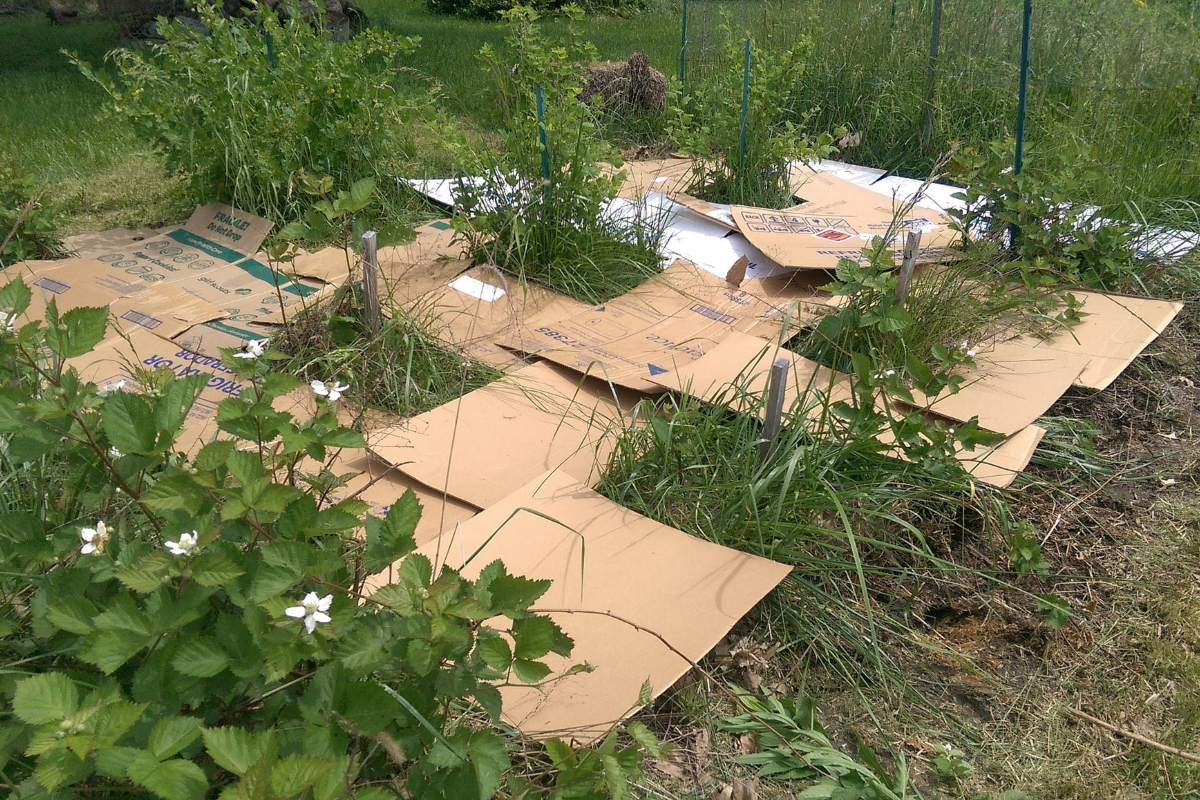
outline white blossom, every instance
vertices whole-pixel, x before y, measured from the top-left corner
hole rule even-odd
[[[17,320],[17,313],[12,313],[0,312],[0,322],[8,333],[15,333],[15,324]]]
[[[890,377],[896,374],[896,369],[888,369],[886,370],[875,374],[874,377],[875,380],[882,380],[888,377]]]
[[[330,402],[336,402],[350,386],[334,382],[327,383],[313,379],[311,383],[311,387],[313,391],[317,396],[326,398]]]
[[[968,357],[974,358],[976,354],[976,350],[972,349],[967,341],[963,341],[959,349],[965,351]]]
[[[122,458],[125,454],[115,447],[110,447],[108,451],[109,458],[117,459]]]
[[[172,555],[177,556],[185,556],[190,555],[197,545],[198,534],[194,529],[191,533],[181,533],[177,541],[169,541],[165,542],[165,546]]]
[[[80,533],[81,539],[84,543],[81,549],[81,554],[101,553],[104,549],[109,535],[104,521],[97,521],[95,528],[83,528]]]
[[[255,359],[264,355],[267,339],[261,339],[259,340],[252,340],[246,343],[244,351],[234,354],[234,358],[249,359]]]
[[[289,617],[303,620],[307,632],[311,634],[318,623],[327,623],[331,621],[331,617],[326,613],[330,608],[333,598],[331,594],[319,599],[316,592],[309,592],[303,599],[300,605],[287,608],[284,613]]]
[[[98,390],[97,394],[102,397],[105,397],[112,393],[123,391],[126,384],[126,381],[122,379],[113,383],[106,384],[106,385]]]

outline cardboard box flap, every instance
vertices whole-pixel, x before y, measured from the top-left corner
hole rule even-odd
[[[607,172],[624,171],[625,179],[619,191],[619,196],[635,200],[650,192],[658,192],[669,195],[687,189],[692,177],[692,159],[685,157],[674,156],[663,159],[646,161],[626,161],[619,169],[607,164],[600,165]]]
[[[777,337],[782,332],[785,309],[744,289],[734,289],[722,280],[683,261],[676,261],[670,268],[631,291],[580,314],[540,325],[521,340],[505,339],[504,344],[538,355],[584,374],[594,375],[621,386],[644,392],[662,391],[652,376],[700,357],[732,330]]]
[[[203,355],[219,359],[223,348],[241,350],[248,342],[267,339],[279,332],[279,326],[255,321],[247,322],[224,320],[217,320],[192,327],[172,338],[179,346]]]
[[[287,274],[312,279],[337,286],[344,284],[349,278],[351,267],[357,263],[358,257],[355,253],[339,247],[328,247],[314,253],[304,252],[297,254],[291,262],[282,266],[281,271]],[[261,262],[266,258],[260,258]]]
[[[43,319],[47,302],[53,298],[60,313],[79,307],[109,306],[118,324],[124,327],[137,326],[169,338],[195,324],[219,319],[225,316],[218,308],[173,286],[125,280],[122,273],[113,271],[108,265],[89,259],[67,259],[62,261],[24,262],[10,267],[9,275],[20,274],[31,289],[31,304],[25,315],[30,319]]]
[[[367,432],[370,452],[413,478],[465,502],[481,507],[489,506],[540,473],[562,467],[587,480],[598,475],[599,465],[604,463],[637,398],[594,380],[585,380],[552,365],[536,362],[438,408],[395,425]]]
[[[1023,339],[1029,346],[1037,350],[1085,357],[1088,361],[1074,385],[1100,390],[1107,388],[1140,353],[1162,333],[1183,307],[1184,303],[1090,291],[1072,291],[1073,295],[1082,303],[1083,318],[1081,322],[1045,340]]]
[[[952,420],[966,421],[978,415],[979,427],[1006,435],[1014,434],[1032,424],[1062,396],[1083,371],[1089,361],[1085,356],[1041,350],[1022,340],[1013,340],[1006,342],[998,342],[986,349],[980,348],[975,360],[977,368],[964,373],[964,381],[956,394],[943,393],[935,399],[913,390],[914,400],[920,407]]]
[[[1011,484],[1018,474],[1027,467],[1038,445],[1046,433],[1045,429],[1035,425],[1031,425],[990,447],[977,446],[973,451],[960,450],[955,456],[959,461],[975,479],[998,488],[1005,488]]]
[[[78,257],[88,257],[108,253],[160,235],[154,229],[146,228],[131,229],[127,228],[117,228],[104,231],[82,233],[63,238],[66,250]]]
[[[231,262],[243,257],[253,256],[259,249],[274,225],[271,221],[243,212],[225,204],[218,203],[198,207],[182,228],[168,233],[168,238]]]
[[[593,741],[636,710],[640,688],[649,680],[654,697],[664,692],[725,636],[735,623],[788,575],[790,567],[704,541],[653,521],[603,498],[562,470],[537,475],[482,512],[418,550],[439,564],[447,564],[473,579],[486,564],[501,558],[512,575],[551,580],[551,587],[534,608],[566,610],[550,614],[576,643],[571,658],[547,658],[555,675],[584,660],[596,666],[596,671],[553,681],[542,687],[503,686],[505,718],[529,735],[557,735],[580,742]],[[688,658],[682,659],[651,634],[634,629],[629,622],[659,635]],[[480,550],[468,564],[463,560]]]
[[[561,318],[585,311],[589,306],[573,299],[506,275],[490,264],[473,268],[413,302],[406,311],[426,329],[447,345],[483,362],[506,370],[527,363],[512,350],[499,346],[502,340],[526,341],[525,333],[539,325],[541,320]]]

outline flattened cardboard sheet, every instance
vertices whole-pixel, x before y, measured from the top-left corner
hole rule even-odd
[[[499,342],[511,339],[524,341],[527,331],[535,329],[546,322],[584,312],[590,307],[566,296],[524,282],[504,274],[490,264],[473,268],[415,301],[406,310],[444,343],[475,359],[505,370],[519,367],[527,363],[515,351],[500,346]]]
[[[380,299],[385,309],[393,307],[406,307],[424,295],[437,290],[471,266],[470,260],[464,258],[463,244],[454,242],[455,232],[448,220],[436,220],[416,228],[417,237],[409,244],[380,249],[378,254],[381,286]]]
[[[619,171],[625,172],[625,179],[619,191],[619,196],[635,200],[650,192],[658,192],[669,195],[686,189],[691,180],[692,160],[685,157],[674,156],[663,159],[646,161],[626,161]],[[617,171],[613,166],[604,165],[608,170]]]
[[[782,211],[734,205],[730,210],[737,227],[746,238],[773,260],[784,267],[810,269],[834,269],[840,259],[863,260],[862,250],[876,236],[888,239],[894,263],[898,262],[906,231],[921,231],[922,240],[917,262],[937,261],[957,238],[945,216],[927,208],[910,208],[896,221],[904,207],[890,204],[886,198],[827,173],[806,171],[807,182],[798,190],[806,202]]]
[[[788,566],[707,542],[653,521],[603,498],[562,470],[538,476],[418,551],[440,564],[447,564],[472,579],[490,562],[501,558],[511,574],[553,581],[534,609],[566,609],[549,615],[573,638],[575,646],[570,658],[548,657],[553,674],[562,674],[570,665],[589,661],[597,669],[549,683],[542,688],[502,687],[504,716],[527,734],[561,736],[583,743],[603,736],[615,723],[637,711],[639,691],[647,680],[655,697],[670,687],[791,571]],[[686,661],[646,630],[654,632],[686,656]],[[467,564],[463,561],[479,548],[479,554]]]
[[[283,265],[282,272],[316,280],[333,285],[342,285],[348,280],[351,267],[357,263],[357,255],[340,247],[328,247],[314,253],[304,252],[297,255],[289,264]]]
[[[808,419],[820,419],[828,397],[829,403],[853,400],[852,377],[834,372],[777,345],[755,337],[735,333],[729,335],[706,356],[682,367],[678,371],[659,374],[656,378],[663,386],[715,404],[725,405],[734,411],[762,416],[771,367],[777,358],[787,358],[790,364],[785,392],[784,409],[796,414],[800,402]],[[1002,488],[1009,485],[1029,462],[1044,433],[1043,429],[1031,424],[992,446],[958,451],[955,456],[977,480]],[[890,430],[881,435],[881,441],[891,442]],[[898,449],[890,454],[903,459],[903,452]]]
[[[1023,341],[1036,350],[1082,356],[1089,360],[1074,385],[1100,390],[1107,388],[1140,353],[1162,333],[1183,307],[1184,303],[1090,291],[1072,291],[1073,295],[1082,303],[1082,311],[1086,314],[1080,323],[1045,340],[1035,341],[1027,338]]]
[[[477,507],[487,507],[545,471],[562,467],[590,481],[606,461],[616,435],[637,398],[595,380],[585,380],[552,364],[534,363],[433,410],[394,425],[368,431],[368,447],[373,454],[418,481]]]
[[[1039,350],[1021,339],[998,343],[985,349],[981,347],[975,359],[976,369],[967,371],[958,392],[953,394],[945,393],[933,399],[913,389],[914,400],[919,407],[950,419],[964,422],[978,415],[980,428],[1006,435],[1012,435],[1032,424],[1058,400],[1081,374],[1090,360],[1085,356],[1057,351]]]
[[[59,313],[80,307],[109,306],[118,325],[124,328],[140,327],[164,337],[174,336],[195,324],[222,318],[224,314],[212,305],[170,285],[123,280],[104,264],[90,259],[68,259],[60,261],[24,262],[9,267],[9,276],[20,274],[31,289],[32,297],[26,316],[30,319],[43,319],[47,302],[53,298]]]
[[[279,331],[279,326],[254,322],[233,322],[226,320],[218,320],[191,327],[172,339],[179,345],[196,353],[220,359],[222,347],[239,350],[251,341],[268,339]]]
[[[585,312],[534,328],[520,340],[510,337],[504,344],[542,357],[582,373],[601,377],[615,384],[643,392],[661,392],[661,387],[651,378],[701,357],[732,330],[775,338],[781,335],[785,318],[794,324],[818,313],[807,305],[813,296],[800,293],[801,299],[787,302],[769,301],[746,289],[738,289],[681,259],[660,274],[628,293]],[[813,304],[824,310],[824,299]]]
[[[136,246],[137,243],[159,236],[158,232],[149,228],[117,228],[104,231],[82,233],[63,238],[66,250],[78,257],[85,258],[108,253],[131,246]]]

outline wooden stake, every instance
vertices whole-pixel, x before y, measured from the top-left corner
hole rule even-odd
[[[362,237],[363,291],[365,309],[364,314],[367,327],[372,335],[379,333],[381,324],[381,313],[378,292],[377,241],[377,232],[368,230]]]
[[[763,433],[763,441],[760,445],[760,461],[764,462],[768,460],[774,449],[781,426],[783,407],[786,385],[790,363],[789,359],[782,357],[776,359],[772,367],[769,382],[765,421]]]
[[[910,287],[919,251],[922,234],[918,232],[908,232],[903,249],[902,263],[898,277],[895,293],[896,301],[904,303]]]

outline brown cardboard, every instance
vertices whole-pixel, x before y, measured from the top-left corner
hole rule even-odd
[[[778,357],[788,358],[790,364],[783,408],[793,413],[797,402],[804,401],[807,417],[816,420],[823,414],[826,397],[831,402],[853,401],[852,378],[846,374],[835,373],[773,343],[747,335],[733,333],[728,336],[707,355],[674,371],[659,374],[654,378],[663,386],[712,403],[725,405],[736,412],[762,415],[771,366]],[[959,451],[956,456],[966,469],[982,482],[1001,487],[1007,486],[1028,463],[1045,430],[1031,425],[1017,431],[1010,437],[990,447],[980,446],[971,451]],[[880,437],[883,442],[893,441],[889,431],[884,431]],[[904,454],[897,449],[891,454],[902,459]]]
[[[188,328],[181,334],[171,337],[179,346],[210,357],[220,358],[222,348],[241,350],[247,342],[267,339],[279,332],[279,326],[254,322],[234,322],[226,320],[217,320]]]
[[[975,359],[976,369],[964,371],[964,380],[956,394],[944,393],[935,398],[913,390],[914,400],[919,407],[953,420],[962,421],[978,416],[980,428],[1007,435],[1014,434],[1032,424],[1062,396],[1083,371],[1090,360],[1085,356],[1057,351],[1038,350],[1020,339],[986,346],[980,345]]]
[[[618,170],[610,165],[601,165],[608,171],[624,171],[625,179],[618,194],[627,199],[638,199],[648,192],[655,192],[671,195],[685,190],[691,181],[692,159],[685,157],[674,156],[663,159],[646,161],[628,161]]]
[[[671,195],[671,199],[707,220],[712,222],[730,231],[737,231],[738,229],[729,212],[709,202],[680,191]]]
[[[314,253],[304,252],[297,254],[291,262],[280,267],[282,272],[320,281],[327,284],[342,285],[348,280],[352,266],[356,264],[358,259],[357,254],[339,247],[328,247]]]
[[[525,332],[535,329],[545,321],[555,320],[586,311],[588,306],[569,297],[526,283],[507,275],[490,265],[481,265],[455,277],[446,284],[416,300],[405,310],[445,344],[475,359],[505,370],[522,366],[527,362],[512,350],[501,347],[498,342],[511,339],[526,341]]]
[[[464,258],[463,243],[454,240],[457,234],[447,219],[433,221],[417,228],[415,240],[405,245],[382,248],[378,252],[381,292],[381,301],[385,307],[403,307],[425,294],[436,290],[470,266],[470,260]]]
[[[130,229],[126,228],[118,228],[105,231],[81,233],[64,238],[64,245],[67,251],[78,257],[88,257],[110,253],[114,251],[136,245],[140,242],[159,236],[158,232],[149,228]]]
[[[502,686],[504,716],[527,734],[560,736],[583,743],[604,735],[615,723],[638,710],[639,690],[648,680],[653,697],[662,693],[692,668],[739,620],[790,573],[790,567],[707,542],[651,520],[601,497],[562,470],[536,476],[485,510],[420,549],[430,559],[457,569],[472,580],[486,564],[500,558],[511,574],[553,582],[534,608],[603,613],[548,613],[575,642],[570,658],[548,657],[553,674],[561,674],[572,664],[591,662],[596,670],[551,682],[542,687]],[[683,654],[674,653],[657,635]]]
[[[1086,357],[1088,361],[1074,385],[1100,390],[1107,388],[1142,351],[1162,333],[1184,306],[1178,302],[1090,291],[1072,291],[1073,295],[1082,303],[1082,311],[1086,314],[1081,322],[1042,341],[1025,339],[1026,344],[1038,350]]]
[[[165,337],[171,337],[198,323],[219,319],[225,315],[212,305],[196,298],[173,286],[123,280],[120,274],[114,275],[107,265],[88,259],[73,259],[57,261],[22,262],[9,267],[9,276],[20,274],[32,291],[31,303],[25,314],[28,319],[43,319],[47,302],[53,297],[59,313],[80,307],[110,306],[113,317],[123,327],[139,326]]]
[[[587,480],[595,477],[611,451],[616,432],[624,427],[626,414],[638,399],[595,380],[586,380],[554,365],[536,363],[510,373],[499,380],[417,417],[367,433],[370,452],[418,481],[478,507],[488,507],[539,474],[562,467]]]
[[[805,202],[782,211],[734,205],[730,209],[740,233],[769,257],[784,267],[808,269],[834,269],[842,258],[862,261],[862,250],[876,236],[888,238],[895,264],[904,245],[904,231],[917,230],[923,233],[918,262],[937,261],[957,238],[945,216],[926,208],[904,208],[882,196],[827,173],[805,173],[807,180],[799,191]]]
[[[653,376],[701,357],[732,330],[776,338],[782,334],[784,317],[794,320],[811,313],[804,300],[767,300],[744,288],[735,290],[722,280],[680,259],[664,272],[631,291],[593,309],[527,330],[524,338],[504,340],[505,344],[628,388],[644,392],[662,391]],[[788,310],[799,302],[799,315]]]

